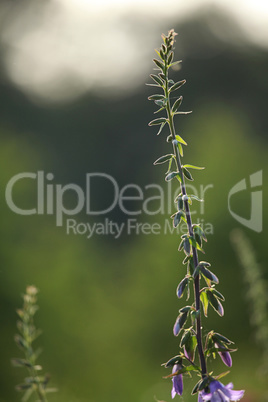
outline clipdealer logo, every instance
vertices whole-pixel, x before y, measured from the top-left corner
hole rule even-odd
[[[35,173],[31,172],[19,173],[11,178],[6,185],[5,197],[8,207],[15,213],[21,215],[55,215],[56,227],[66,225],[66,234],[86,235],[88,239],[95,235],[110,235],[118,239],[124,231],[128,234],[151,234],[170,233],[174,230],[171,219],[167,218],[163,228],[159,223],[148,222],[140,223],[135,217],[142,215],[174,214],[174,200],[179,193],[179,189],[173,190],[170,182],[165,185],[165,192],[159,184],[147,184],[143,188],[135,184],[128,184],[120,188],[117,182],[112,176],[105,173],[87,173],[85,180],[85,190],[78,185],[72,183],[64,185],[55,183],[54,174],[41,171]],[[93,210],[91,200],[94,186],[101,180],[105,180],[111,189],[109,193],[110,200],[107,208],[100,210]],[[16,185],[23,184],[28,180],[32,182],[36,189],[36,197],[31,208],[22,207],[14,195],[16,191]],[[204,200],[206,192],[214,186],[210,184],[205,186],[201,185],[197,188],[190,184],[186,186],[189,194],[191,193]],[[128,217],[127,221],[119,224],[108,219],[107,214],[117,207]],[[92,217],[103,217],[102,222],[79,222],[76,217],[81,211]],[[204,215],[204,203],[196,203],[197,212],[192,205],[192,214]],[[207,234],[213,233],[212,225],[199,219],[197,223],[201,223]],[[75,203],[71,208],[66,206],[68,194],[75,198]],[[183,223],[180,231],[187,230],[186,224],[183,230]]]
[[[263,181],[263,171],[261,170],[254,173],[249,176],[249,186],[247,186],[247,182],[245,178],[243,179],[233,186],[229,193],[228,198],[228,208],[231,215],[240,223],[244,226],[258,233],[261,233],[263,228],[263,192],[261,188]],[[251,203],[250,212],[250,217],[251,218],[247,219],[241,216],[234,212],[231,208],[231,198],[236,194],[242,192],[248,192],[250,195],[250,205]]]

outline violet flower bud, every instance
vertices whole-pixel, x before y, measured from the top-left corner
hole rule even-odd
[[[226,366],[231,367],[232,365],[232,361],[231,354],[227,351],[222,351],[224,352],[219,352],[219,354],[223,362]],[[217,348],[221,348],[221,345],[215,342],[215,347]]]
[[[180,375],[175,375],[172,379],[173,385],[171,393],[172,398],[173,398],[177,395],[175,394],[182,395],[183,389],[183,378],[182,374],[178,374]],[[178,364],[174,364],[172,372],[173,374],[180,370],[182,367],[182,366]]]

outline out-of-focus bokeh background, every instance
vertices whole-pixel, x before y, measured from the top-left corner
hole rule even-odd
[[[226,381],[233,381],[236,389],[246,389],[245,401],[265,401],[267,378],[261,369],[264,346],[256,341],[252,313],[247,296],[249,289],[244,280],[244,272],[229,238],[235,228],[243,229],[253,246],[264,280],[268,280],[267,268],[267,210],[264,205],[262,213],[263,228],[260,233],[243,226],[231,214],[227,205],[229,191],[244,178],[249,188],[232,196],[231,209],[240,216],[250,220],[251,196],[248,176],[261,170],[265,179],[267,167],[268,3],[260,0],[217,1],[85,0],[2,0],[0,6],[0,87],[1,232],[0,305],[1,331],[0,402],[19,402],[20,396],[14,389],[26,373],[11,366],[10,358],[21,356],[12,338],[16,332],[16,309],[22,305],[21,295],[28,284],[34,284],[40,289],[37,322],[44,332],[36,344],[44,349],[39,361],[51,375],[51,384],[60,390],[48,400],[71,402],[148,402],[156,399],[170,401],[171,381],[161,379],[169,373],[160,365],[177,352],[178,340],[173,338],[172,327],[178,310],[183,303],[175,297],[176,286],[185,274],[178,251],[179,235],[164,232],[163,227],[176,206],[168,200],[167,185],[164,181],[165,166],[153,167],[153,160],[170,151],[165,132],[156,138],[155,130],[147,125],[153,117],[154,105],[146,100],[153,88],[144,86],[153,70],[154,49],[161,45],[161,33],[173,28],[177,31],[176,59],[183,59],[182,68],[173,72],[174,80],[187,79],[180,93],[184,96],[183,110],[194,110],[191,115],[178,117],[177,128],[189,144],[185,152],[185,162],[206,166],[205,171],[195,173],[194,190],[198,193],[206,186],[204,209],[194,206],[198,218],[210,229],[205,259],[211,262],[214,271],[220,278],[219,290],[226,296],[225,317],[221,319],[212,311],[204,321],[205,333],[212,328],[235,340],[238,351],[233,357],[234,366]],[[120,189],[129,184],[137,184],[146,198],[159,195],[150,184],[160,185],[163,190],[165,206],[163,213],[148,215],[141,200],[123,202],[129,211],[142,210],[142,214],[128,215],[117,205],[105,214],[87,214],[85,208],[73,216],[64,216],[63,226],[56,226],[55,214],[19,215],[10,210],[5,199],[5,189],[11,178],[22,172],[53,174],[44,179],[45,195],[49,187],[56,203],[56,185],[76,184],[86,191],[86,174],[105,173],[113,178]],[[106,220],[126,225],[131,218],[139,223],[161,224],[160,234],[123,233],[116,240],[109,229],[106,234],[95,233],[90,239],[81,234],[67,233],[66,220],[71,218],[77,223],[100,224]],[[89,195],[91,212],[109,208],[114,198],[114,188],[108,179],[92,178]],[[13,197],[17,206],[27,209],[37,206],[37,180],[25,179],[15,183]],[[189,395],[194,383],[186,377],[183,401],[197,400]],[[77,200],[70,190],[64,197],[65,208],[74,208]],[[213,367],[215,375],[227,370],[218,359]],[[148,202],[148,209],[156,211],[160,204],[158,199]],[[133,187],[124,195],[139,196]],[[267,186],[264,179],[262,190],[265,197]]]

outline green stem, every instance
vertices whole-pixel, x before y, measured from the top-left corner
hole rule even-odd
[[[25,358],[30,362],[32,366],[29,370],[30,376],[34,379],[36,387],[35,390],[36,393],[39,398],[40,402],[48,402],[46,397],[46,393],[39,378],[38,372],[36,370],[34,366],[35,366],[36,362],[35,354],[33,353],[32,340],[31,336],[30,335],[30,326],[34,326],[33,317],[30,313],[30,309],[28,305],[24,307],[25,311],[29,310],[28,314],[29,316],[25,323],[24,331],[23,336],[25,340],[27,343],[27,348],[25,351]]]
[[[170,106],[170,101],[168,87],[168,80],[167,67],[165,74],[166,78],[166,84],[164,90],[166,99],[167,99],[166,108],[170,130],[172,136],[173,142],[173,147],[175,155],[176,160],[177,168],[180,174],[181,180],[180,187],[181,185],[181,191],[184,196],[187,195],[180,157],[179,151],[176,142],[176,136],[174,122],[173,117]],[[203,378],[206,375],[207,371],[205,358],[203,349],[202,336],[201,317],[199,313],[199,315],[196,319],[196,331],[197,345],[202,374]],[[184,202],[187,224],[189,236],[193,237],[193,231],[191,215],[188,201],[186,197],[184,197]],[[200,278],[198,274],[194,281],[195,299],[195,305],[196,311],[200,310]],[[197,267],[199,262],[196,248],[192,246],[194,267]]]

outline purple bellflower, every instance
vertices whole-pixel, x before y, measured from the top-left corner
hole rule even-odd
[[[232,382],[225,386],[217,380],[213,380],[209,385],[209,392],[202,390],[199,394],[198,398],[198,402],[208,401],[209,402],[220,402],[239,401],[244,395],[244,390],[240,390],[238,391],[232,390],[233,386]]]
[[[174,376],[172,379],[173,385],[171,393],[172,398],[173,398],[177,395],[175,394],[182,395],[183,389],[183,378],[182,374],[181,374]],[[172,373],[174,374],[182,368],[179,364],[175,364],[173,367]]]

